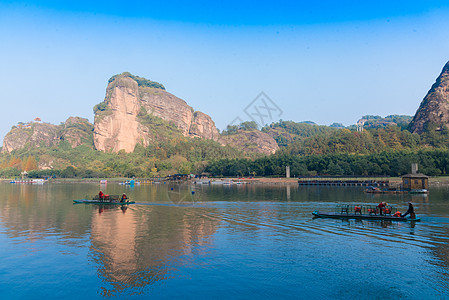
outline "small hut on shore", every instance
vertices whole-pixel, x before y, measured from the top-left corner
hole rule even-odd
[[[427,190],[428,188],[428,176],[423,174],[418,173],[416,174],[407,174],[402,176],[402,181],[403,189],[406,190],[419,190],[423,189]]]
[[[418,168],[417,164],[412,164],[412,172],[411,174],[407,174],[402,176],[402,186],[403,190],[411,191],[414,190],[427,190],[428,188],[428,182],[429,176],[425,175],[426,174],[417,173]]]

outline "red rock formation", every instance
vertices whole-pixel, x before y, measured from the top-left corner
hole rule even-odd
[[[431,123],[437,130],[441,130],[445,126],[449,128],[449,62],[447,62],[441,73],[421,103],[410,125],[410,130],[415,133],[423,133]]]
[[[214,123],[208,115],[200,112],[196,112],[183,100],[171,94],[160,88],[156,88],[145,86],[139,86],[138,82],[126,74],[122,74],[116,77],[109,83],[104,101],[101,105],[101,107],[97,106],[95,119],[94,132],[94,143],[97,150],[117,152],[121,150],[128,152],[132,152],[138,143],[148,146],[154,138],[148,131],[145,125],[139,121],[139,114],[144,112],[160,118],[170,123],[174,123],[184,136],[196,137],[209,139],[218,140],[219,134]]]

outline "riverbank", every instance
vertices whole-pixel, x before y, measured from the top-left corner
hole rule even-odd
[[[201,181],[211,180],[211,182],[216,181],[224,181],[241,182],[249,184],[265,184],[288,185],[293,185],[298,184],[298,180],[302,178],[281,178],[279,177],[275,178],[261,177],[259,178],[214,178],[202,179]],[[56,178],[51,180],[48,182],[61,184],[68,183],[96,183],[100,184],[100,180],[105,180],[109,183],[116,184],[130,180],[129,178],[109,178],[105,179],[99,178]],[[442,176],[440,177],[433,177],[429,178],[429,185],[432,186],[449,185],[449,176]],[[384,178],[389,181],[390,185],[398,185],[402,183],[402,179],[399,177]],[[338,180],[362,180],[371,179],[368,177],[343,177]],[[0,182],[5,183],[9,183],[12,179],[1,179]],[[316,178],[313,180],[328,180],[329,178],[322,177],[320,178]],[[188,182],[200,181],[197,179],[193,179]],[[149,183],[152,179],[145,179]],[[137,183],[142,180],[136,179]]]

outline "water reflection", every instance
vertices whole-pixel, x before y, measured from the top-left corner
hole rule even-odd
[[[107,284],[102,287],[102,295],[107,296],[117,295],[126,290],[132,289],[135,293],[142,293],[148,285],[152,285],[176,276],[178,266],[189,262],[189,258],[201,247],[208,243],[208,237],[214,234],[217,221],[202,217],[193,210],[185,207],[163,206],[150,206],[130,206],[124,214],[122,208],[116,207],[100,207],[101,213],[94,210],[92,214],[92,230],[91,234],[92,250],[92,257],[99,266],[99,274]]]
[[[374,286],[373,281],[388,277],[385,288],[398,292],[406,298],[425,298],[437,294],[442,298],[449,296],[446,284],[449,270],[449,208],[447,188],[432,189],[430,195],[370,195],[357,188],[321,188],[317,187],[238,185],[234,186],[212,185],[161,185],[128,187],[110,184],[103,188],[107,194],[126,193],[137,205],[120,206],[72,204],[72,200],[98,193],[99,185],[69,185],[57,184],[38,186],[0,184],[0,190],[4,196],[0,202],[0,237],[9,256],[15,254],[15,260],[3,260],[4,274],[0,278],[17,290],[30,291],[29,298],[48,281],[75,295],[77,287],[68,287],[64,281],[82,282],[90,299],[99,295],[103,297],[140,295],[149,296],[154,291],[167,298],[176,298],[189,295],[206,298],[238,296],[248,298],[290,297],[300,294],[306,298],[314,297],[317,290],[323,298],[342,298],[335,292],[342,290],[343,283],[350,283],[356,286]],[[401,210],[406,209],[408,200],[413,202],[422,223],[362,220],[312,219],[311,211],[317,210],[330,211],[339,203],[359,203],[373,205],[384,201]],[[40,281],[9,275],[25,265],[27,255],[36,261],[51,257],[46,266],[55,269],[53,277]],[[27,264],[29,274],[40,275],[43,269],[41,265]],[[374,298],[383,296],[388,297],[391,293],[368,292],[364,290],[363,295]],[[361,297],[359,288],[344,293],[347,298]],[[369,257],[387,257],[390,264],[380,265]],[[76,268],[80,265],[78,273],[66,278],[67,271]],[[37,286],[34,290],[19,285],[19,277],[24,285]],[[303,282],[310,283],[313,289],[304,287]],[[53,253],[47,253],[46,247],[55,249]],[[435,283],[436,287],[429,287],[428,282]],[[363,261],[363,270],[357,267]]]

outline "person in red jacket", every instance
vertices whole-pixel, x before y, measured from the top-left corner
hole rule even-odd
[[[127,201],[128,198],[124,192],[121,198],[121,201],[122,203]]]
[[[104,194],[101,190],[99,193],[99,199],[102,200],[109,200],[109,196],[108,194]]]
[[[380,215],[383,215],[383,212],[386,206],[386,202],[380,202],[378,206]]]

